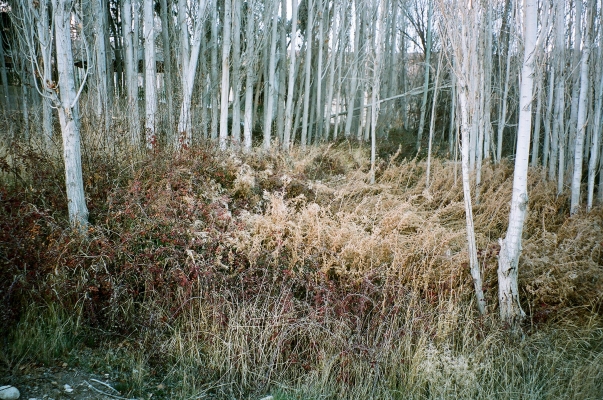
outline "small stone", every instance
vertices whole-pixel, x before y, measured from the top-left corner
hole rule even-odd
[[[259,400],[274,400],[274,397],[272,395],[268,395],[270,396],[267,396]]]
[[[20,393],[18,389],[12,386],[8,385],[4,386],[0,386],[0,400],[12,400],[19,399],[20,395]]]
[[[71,393],[73,392],[73,388],[70,385],[66,384],[64,386],[64,391],[67,393]]]

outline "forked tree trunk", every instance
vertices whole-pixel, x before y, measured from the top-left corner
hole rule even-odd
[[[190,146],[192,142],[192,127],[191,116],[192,98],[199,58],[204,21],[205,6],[204,2],[199,1],[197,4],[198,8],[195,14],[194,29],[193,37],[191,45],[183,45],[183,52],[185,47],[190,49],[190,54],[182,54],[183,66],[185,67],[182,72],[182,101],[179,118],[178,127],[178,139],[175,145],[177,149]],[[189,35],[187,26],[185,33],[186,37],[181,37],[181,43],[189,43]]]
[[[508,230],[504,239],[500,239],[500,246],[498,274],[499,290],[499,304],[501,320],[516,329],[526,315],[520,305],[518,285],[518,267],[521,250],[521,241],[525,217],[528,203],[527,178],[532,114],[534,61],[537,33],[537,22],[538,4],[537,0],[526,0],[524,4],[524,55],[521,79],[520,96],[519,123],[517,133],[517,146],[514,173],[513,188]]]

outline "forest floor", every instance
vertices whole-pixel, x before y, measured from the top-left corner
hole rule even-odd
[[[437,398],[603,398],[603,208],[569,217],[567,196],[557,196],[555,184],[546,181],[539,170],[529,171],[530,200],[519,273],[522,304],[528,316],[518,336],[497,320],[497,241],[506,231],[512,185],[512,164],[484,165],[480,188],[473,185],[476,237],[488,308],[487,316],[477,315],[468,263],[464,206],[459,163],[435,160],[431,166],[431,185],[426,185],[426,162],[387,152],[377,166],[375,185],[369,184],[368,150],[345,142],[311,149],[304,153],[234,154],[203,146],[179,154],[119,155],[89,149],[82,155],[90,223],[85,235],[68,229],[60,158],[22,145],[0,153],[4,184],[0,190],[0,279],[1,317],[0,385],[12,384],[23,390],[23,398],[103,398],[88,385],[124,398],[259,398],[272,393],[278,398],[416,399]]]

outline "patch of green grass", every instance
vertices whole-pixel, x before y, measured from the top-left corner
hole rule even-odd
[[[82,330],[80,318],[81,314],[80,310],[68,311],[55,304],[49,304],[44,306],[34,305],[28,308],[18,323],[10,332],[7,340],[8,344],[0,354],[4,363],[10,368],[15,367],[29,361],[49,364],[58,359],[67,357],[81,339],[80,334]]]

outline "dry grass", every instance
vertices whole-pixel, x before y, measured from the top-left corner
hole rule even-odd
[[[161,153],[147,157],[122,154],[120,159],[94,171],[92,161],[99,150],[89,150],[88,175],[93,174],[91,210],[94,223],[88,238],[78,238],[61,229],[65,216],[40,210],[39,203],[58,204],[60,196],[48,188],[46,193],[5,192],[6,204],[17,204],[16,198],[23,197],[18,210],[4,211],[5,224],[21,222],[1,239],[6,253],[5,272],[21,284],[5,304],[16,309],[3,320],[30,321],[19,304],[53,302],[67,311],[77,309],[77,324],[55,323],[47,326],[90,328],[106,342],[85,365],[111,365],[120,370],[131,394],[142,395],[159,382],[170,388],[172,398],[254,398],[272,392],[280,399],[307,398],[385,399],[496,398],[603,398],[603,254],[603,209],[568,218],[566,197],[556,197],[555,186],[541,180],[539,171],[529,173],[530,211],[526,224],[520,274],[521,299],[530,316],[522,338],[512,337],[497,321],[496,290],[497,239],[505,232],[512,181],[512,165],[484,166],[480,203],[475,206],[476,235],[490,315],[480,318],[475,310],[467,259],[462,192],[454,163],[434,161],[431,188],[425,189],[425,163],[414,161],[380,163],[376,185],[368,185],[367,151],[344,144],[310,149],[306,154],[219,154],[212,147],[198,147],[178,156]],[[13,339],[9,350],[2,353],[5,364],[13,368],[36,352]],[[68,340],[57,340],[56,357],[82,352]],[[33,278],[27,277],[17,259],[27,256],[28,263],[39,263]],[[37,257],[17,251],[16,246],[39,249]],[[12,329],[10,335],[29,331],[23,322]],[[58,337],[70,338],[69,332],[52,328]]]

